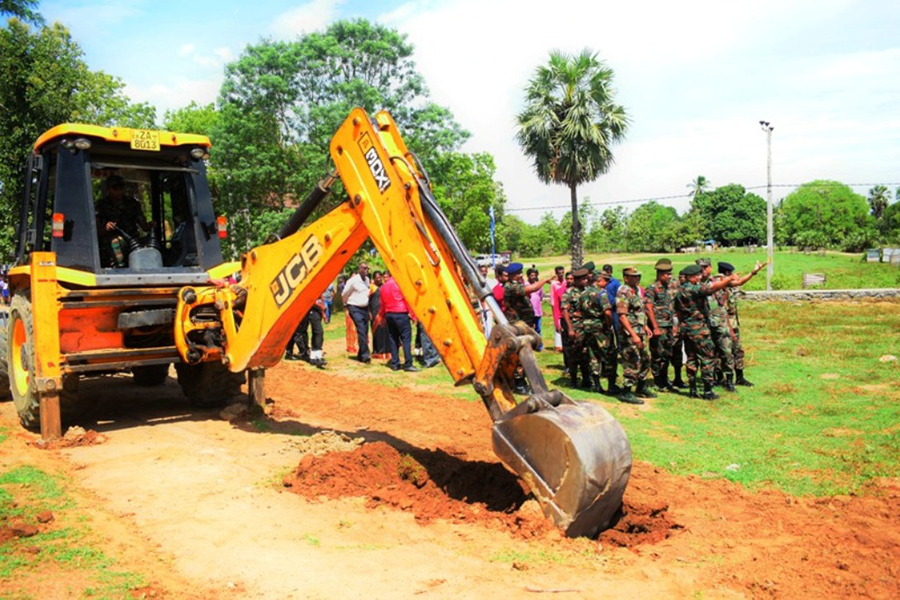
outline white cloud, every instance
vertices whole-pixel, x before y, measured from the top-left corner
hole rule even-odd
[[[194,53],[195,48],[194,44],[189,43],[181,46],[178,51],[178,56],[183,57],[188,56]]]
[[[125,93],[135,102],[149,102],[157,108],[159,120],[164,115],[166,110],[181,108],[188,105],[192,100],[202,105],[214,102],[218,94],[222,79],[221,75],[202,79],[176,78],[165,84],[156,83],[146,87],[130,84],[126,84]]]
[[[292,39],[301,34],[321,29],[337,18],[339,14],[339,8],[346,0],[314,0],[291,9],[277,16],[272,23],[271,28],[274,34],[283,39]]]

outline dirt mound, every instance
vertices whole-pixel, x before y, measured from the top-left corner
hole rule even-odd
[[[106,436],[98,433],[94,430],[85,430],[79,426],[69,427],[63,438],[52,440],[46,440],[40,439],[30,442],[34,446],[42,449],[53,450],[57,449],[101,444],[107,440]]]
[[[354,438],[344,434],[326,430],[308,437],[304,437],[294,442],[294,446],[303,454],[311,454],[316,456],[320,456],[332,452],[348,452],[353,450],[363,444],[364,439],[360,437]]]
[[[682,529],[682,525],[674,521],[669,512],[669,505],[665,503],[650,503],[630,502],[626,501],[611,527],[600,535],[600,543],[608,543],[615,546],[633,548],[640,545],[657,543],[668,538],[677,530]]]
[[[305,455],[295,470],[284,478],[284,485],[295,493],[310,499],[364,496],[369,507],[385,505],[413,513],[417,521],[424,524],[437,519],[444,519],[458,523],[478,523],[486,526],[504,528],[518,537],[533,538],[555,530],[539,510],[531,508],[525,493],[515,477],[496,463],[468,462],[441,450],[402,454],[384,441],[365,444],[351,452],[331,452],[322,456]]]

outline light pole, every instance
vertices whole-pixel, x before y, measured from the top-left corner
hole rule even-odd
[[[771,284],[774,268],[773,221],[772,186],[772,132],[774,127],[769,121],[759,121],[762,130],[767,134],[767,147],[768,151],[767,162],[767,263],[766,288],[768,292],[772,290]]]

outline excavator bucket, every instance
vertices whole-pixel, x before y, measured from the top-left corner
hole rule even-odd
[[[535,395],[504,415],[493,424],[493,448],[498,457],[524,480],[539,502],[546,516],[551,519],[570,537],[593,536],[606,527],[620,508],[632,465],[630,446],[624,430],[606,410],[595,404],[573,401],[559,392],[554,392],[551,402]]]

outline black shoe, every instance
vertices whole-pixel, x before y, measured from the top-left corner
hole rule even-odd
[[[643,400],[637,397],[632,392],[630,387],[626,386],[618,397],[619,401],[624,403],[633,404],[637,405],[644,404]]]
[[[704,381],[704,390],[702,398],[705,400],[709,401],[718,399],[720,397],[715,393],[714,393],[712,389],[712,385]]]
[[[675,378],[672,382],[672,387],[679,389],[687,389],[688,385],[682,379],[680,371],[676,372]]]
[[[420,372],[420,369],[411,364],[403,367],[402,370],[406,372]]]
[[[650,387],[646,381],[641,381],[636,388],[635,395],[641,398],[657,398],[657,396],[650,388]]]
[[[723,384],[724,390],[728,392],[734,393],[736,391],[734,386],[733,379],[733,375],[729,373],[725,375],[725,380]]]
[[[579,386],[579,382],[577,377],[573,375],[569,377],[569,387],[574,388],[578,388]]]
[[[592,392],[600,394],[604,393],[601,385],[599,377],[592,377],[592,382],[593,384],[591,388]]]
[[[358,361],[364,364],[370,364],[371,362],[371,358],[369,357],[365,357],[367,358],[359,358]]]
[[[615,380],[608,380],[608,384],[606,393],[609,395],[617,395],[621,394],[625,391],[615,383]]]
[[[300,361],[301,357],[299,355],[291,354],[293,353],[289,353],[285,355],[285,360],[290,361]]]
[[[695,377],[691,377],[690,380],[689,390],[689,394],[688,394],[690,398],[698,398],[700,397],[698,393],[697,382]]]
[[[674,393],[678,391],[675,386],[668,380],[667,376],[662,376],[660,382],[658,386],[661,391]]]
[[[326,361],[323,359],[316,359],[310,363],[320,369],[324,369],[326,366]]]
[[[736,386],[753,387],[754,384],[750,382],[744,378],[743,370],[736,370],[736,379],[734,383]]]

